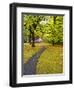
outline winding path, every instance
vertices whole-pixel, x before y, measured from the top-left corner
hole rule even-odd
[[[46,48],[44,46],[42,47],[41,48],[41,49],[28,60],[28,62],[24,64],[24,69],[23,74],[25,75],[29,75],[36,74],[36,67],[38,59],[43,52]]]

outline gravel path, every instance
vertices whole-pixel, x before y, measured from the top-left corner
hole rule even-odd
[[[36,67],[38,59],[43,52],[46,48],[44,46],[34,55],[32,55],[34,56],[30,58],[27,63],[24,64],[24,69],[23,74],[25,75],[29,75],[36,74]]]

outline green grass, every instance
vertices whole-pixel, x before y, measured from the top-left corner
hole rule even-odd
[[[41,46],[45,46],[47,48],[45,50],[41,55],[38,60],[36,68],[36,74],[52,74],[63,73],[63,46],[61,45],[53,45],[55,46],[50,45],[47,43],[37,43],[36,42],[35,47],[30,47],[32,46],[28,43],[24,43],[24,52],[23,50],[24,54],[23,52],[24,56],[24,63],[28,63],[27,62],[29,59],[30,58],[37,52],[40,50]]]
[[[57,46],[48,45],[50,46],[47,46],[46,50],[44,51],[38,60],[37,66],[36,69],[36,74],[52,74],[63,73],[63,46],[57,45],[59,46],[55,45]]]
[[[47,46],[49,44],[47,43],[35,43],[35,47],[33,47],[28,43],[24,43],[23,53],[24,57],[24,63],[28,63],[27,62],[29,59],[30,58],[36,53],[40,50],[41,46]]]
[[[23,50],[24,54],[24,63],[28,63],[27,62],[29,59],[30,58],[37,52],[39,52],[37,51],[41,48],[40,47],[38,44],[36,47],[30,47],[32,46],[28,43],[25,43],[24,46],[24,52]]]

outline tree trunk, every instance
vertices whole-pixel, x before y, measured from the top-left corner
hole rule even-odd
[[[29,38],[29,42],[31,45],[31,33],[30,31]]]
[[[52,44],[54,47],[54,40],[52,40]]]
[[[34,30],[32,33],[32,47],[35,47],[35,41]]]

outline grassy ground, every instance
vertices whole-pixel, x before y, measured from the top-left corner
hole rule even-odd
[[[36,72],[36,74],[51,74],[62,73],[63,71],[63,47],[61,46],[50,46],[52,45],[48,46],[47,48],[42,54],[38,60]]]
[[[32,46],[28,43],[24,43],[24,51],[23,49],[24,55],[24,63],[26,63],[29,59],[30,58],[37,52],[40,50],[41,46],[47,46],[49,44],[47,43],[37,43],[36,42],[35,47],[30,47]]]
[[[25,43],[24,46],[24,63],[26,63],[29,59],[31,57],[37,52],[38,52],[41,47],[41,46],[45,46],[46,48],[47,49],[43,52],[38,60],[38,62],[36,68],[36,74],[51,74],[62,73],[63,71],[63,46],[59,45],[53,45],[55,46],[50,45],[47,43],[38,43],[34,44],[37,46],[35,47],[30,47],[32,46],[28,43]]]
[[[32,46],[28,43],[25,43],[24,46],[24,52],[23,50],[24,54],[24,63],[26,63],[29,59],[30,58],[37,52],[38,52],[38,51],[40,48],[40,46],[34,47],[30,47]]]

